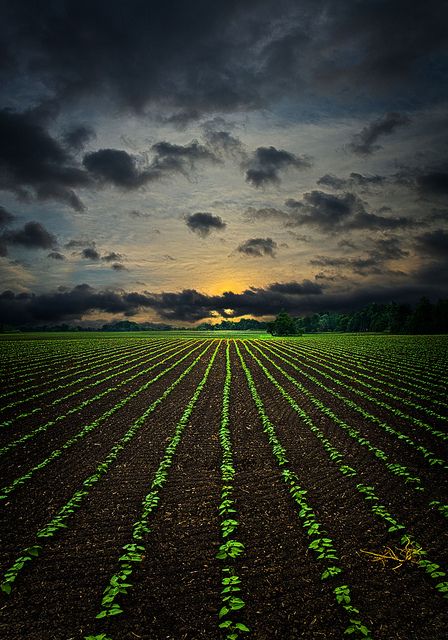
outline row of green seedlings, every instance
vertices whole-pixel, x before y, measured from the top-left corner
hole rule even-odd
[[[428,431],[431,435],[444,441],[448,441],[448,434],[435,428],[422,420],[402,411],[398,407],[390,405],[377,396],[373,396],[366,392],[336,378],[314,366],[308,362],[303,365],[316,372],[321,376],[339,386],[377,406],[417,427]],[[389,393],[385,393],[381,389],[369,387],[372,391],[377,390],[383,395],[390,396],[398,403],[405,401]],[[441,421],[448,421],[447,417],[438,414],[428,409],[427,413],[433,417]],[[317,379],[300,368],[296,368],[311,381],[316,382]],[[424,407],[413,403],[409,400],[408,404],[422,411],[426,411]],[[353,377],[356,382],[364,386],[369,386],[357,380]],[[285,354],[276,344],[275,349]],[[328,368],[323,363],[321,366]]]
[[[145,362],[149,355],[162,351],[167,348],[163,346],[149,352],[145,349],[130,359],[128,354],[116,359],[114,358],[113,364],[105,369],[95,371],[95,366],[84,367],[83,371],[84,375],[76,377],[73,381],[72,375],[64,376],[57,378],[58,383],[70,377],[69,381],[52,387],[50,382],[46,383],[44,390],[19,399],[9,403],[0,408],[0,412],[10,409],[14,409],[25,403],[30,403],[42,397],[79,384],[87,380],[92,381],[86,386],[82,387],[70,395],[81,393],[89,388],[117,375],[117,369],[121,368],[123,359],[129,364],[136,363],[133,368],[138,367],[140,363]],[[97,380],[92,380],[93,376],[101,376],[112,371],[116,372],[104,378],[100,378]],[[60,402],[64,399],[59,398],[55,402]],[[130,371],[129,366],[123,373]]]
[[[113,354],[113,363],[120,362],[125,359],[136,355],[148,353],[147,346],[142,347],[141,342],[139,345],[131,348],[118,350],[110,349],[105,352],[100,352],[98,356],[94,358],[86,356],[86,358],[68,367],[64,366],[66,359],[60,363],[60,366],[52,365],[51,370],[59,373],[52,378],[44,380],[40,379],[37,383],[27,386],[17,387],[15,382],[14,389],[0,395],[0,399],[8,397],[12,395],[18,396],[43,387],[48,388],[52,391],[51,387],[55,382],[59,383],[63,380],[70,378],[75,377],[80,373],[84,373],[88,370],[92,375],[97,367],[102,367],[104,363],[109,364]],[[153,350],[148,351],[153,353]]]
[[[314,423],[310,417],[287,392],[255,354],[245,345],[247,351],[257,363],[266,377],[270,381],[301,419],[301,424],[306,425],[309,429],[319,440],[330,459],[342,475],[349,478],[358,476],[358,471],[353,467],[345,463],[344,455],[340,452]],[[427,552],[396,518],[388,512],[385,506],[381,504],[380,499],[375,495],[375,486],[358,483],[355,486],[357,491],[368,501],[372,512],[387,528],[388,533],[392,534],[398,532],[401,536],[400,543],[405,544],[410,543],[419,550],[419,556],[427,556]],[[419,566],[424,569],[431,578],[437,580],[441,577],[445,577],[446,573],[440,565],[426,558],[422,558],[419,562]],[[448,598],[448,581],[437,582],[434,588],[444,596]]]
[[[61,447],[54,450],[43,460],[34,466],[29,470],[17,478],[10,484],[0,488],[0,500],[6,500],[11,493],[21,486],[28,482],[36,473],[44,468],[63,455],[63,453],[96,429],[109,418],[148,388],[170,372],[193,353],[200,347],[196,346],[186,354],[171,365],[149,380],[133,392],[129,393],[118,402],[93,421],[85,426],[78,432],[64,443]],[[163,361],[149,368],[148,370],[163,363]]]
[[[403,389],[397,385],[385,384],[390,389],[395,389],[399,394],[388,391],[380,387],[376,386],[371,383],[379,382],[377,378],[354,370],[353,366],[350,367],[335,363],[323,360],[321,355],[317,356],[294,348],[289,345],[282,344],[282,351],[287,351],[294,356],[294,361],[305,366],[309,367],[325,376],[326,374],[310,365],[318,364],[323,368],[344,378],[354,381],[359,385],[366,387],[372,392],[376,392],[397,402],[411,407],[429,415],[433,418],[443,421],[448,421],[448,417],[439,414],[431,408],[422,405],[406,397],[402,397]],[[439,404],[447,406],[446,403],[441,403],[429,396],[420,393],[419,398],[427,401],[434,405]],[[360,377],[368,378],[369,382],[364,382]],[[350,372],[345,374],[344,370]]]
[[[192,345],[187,345],[182,349],[178,349],[175,353],[170,355],[130,377],[113,386],[107,388],[71,408],[63,414],[59,414],[54,418],[6,444],[0,448],[0,457],[5,455],[14,449],[48,430],[49,428],[84,409],[87,406],[96,403],[102,398],[110,394],[125,385],[129,384],[135,379],[145,375],[157,367],[162,365],[172,358],[177,357],[186,349]],[[52,402],[50,406],[55,406],[65,399],[69,398],[73,394],[68,394],[64,398],[60,398]],[[169,349],[160,354],[148,359],[146,363],[151,361],[172,351]],[[36,413],[36,408],[27,414],[20,414],[26,416]],[[115,378],[114,373],[107,378]],[[129,369],[134,369],[134,366]],[[39,412],[42,409],[38,408]]]
[[[68,528],[67,522],[75,511],[79,509],[86,498],[98,482],[106,475],[117,458],[147,422],[148,418],[198,364],[210,347],[210,342],[206,347],[193,361],[167,388],[157,399],[153,401],[141,416],[133,422],[131,426],[121,438],[117,441],[104,459],[97,466],[94,472],[82,482],[82,488],[77,490],[50,521],[43,526],[36,534],[36,543],[23,549],[15,561],[3,575],[0,587],[4,594],[10,594],[19,575],[25,566],[42,554],[45,543],[62,530]]]
[[[243,369],[252,398],[256,406],[263,430],[266,435],[271,446],[274,457],[281,471],[282,478],[286,485],[295,503],[299,509],[298,513],[302,526],[310,541],[308,547],[322,566],[321,579],[328,585],[333,584],[332,588],[337,604],[342,606],[345,613],[349,618],[348,625],[343,634],[352,634],[353,637],[370,638],[370,631],[360,618],[360,612],[352,603],[352,597],[349,585],[339,582],[343,571],[339,564],[339,558],[333,541],[320,523],[316,514],[306,497],[308,493],[301,485],[297,476],[288,466],[287,453],[278,438],[275,427],[269,418],[250,371],[237,344],[236,350]]]
[[[325,415],[341,428],[353,439],[361,446],[368,450],[379,460],[383,463],[390,473],[399,477],[414,490],[420,492],[425,491],[420,478],[409,470],[406,466],[396,462],[389,462],[389,456],[383,450],[375,446],[354,427],[348,424],[333,412],[327,405],[314,395],[303,385],[296,380],[285,371],[259,348],[255,343],[255,347],[267,361],[271,363],[290,382],[302,393]],[[415,443],[407,436],[391,428],[387,431],[400,438],[405,440],[408,444],[413,444],[420,452],[423,448],[425,455],[431,464],[433,460],[440,460],[437,458],[432,458],[433,454],[423,447]],[[435,507],[444,517],[448,518],[448,506],[440,501],[434,499],[429,502],[430,507]],[[282,361],[284,359],[277,355]],[[350,466],[347,471],[350,472]]]
[[[350,372],[354,372],[359,376],[378,384],[378,383],[390,388],[396,389],[400,392],[417,398],[426,400],[445,408],[448,408],[448,402],[435,398],[434,389],[433,384],[426,390],[431,394],[425,395],[421,384],[415,383],[415,375],[411,381],[397,375],[397,370],[392,374],[387,374],[381,365],[373,366],[361,361],[351,354],[344,352],[340,354],[327,351],[302,343],[300,346],[300,353],[307,357],[310,355],[313,359],[320,362],[323,356],[330,362],[337,364],[340,368]],[[295,347],[295,352],[299,352],[297,343],[287,342],[283,342],[284,346]]]
[[[427,385],[440,387],[440,378],[439,374],[431,370],[428,365],[426,368],[421,366],[421,353],[417,357],[419,367],[407,365],[404,354],[398,357],[392,353],[390,348],[381,350],[376,354],[371,338],[368,342],[367,354],[360,352],[358,345],[359,339],[349,342],[348,348],[351,357],[368,358],[368,362],[372,365],[380,367],[396,375],[399,374],[400,378],[404,376],[408,376],[414,381],[417,379]],[[390,338],[383,337],[386,345],[390,347]],[[330,349],[338,348],[332,343]]]
[[[219,437],[222,452],[221,471],[221,479],[222,483],[219,510],[221,537],[222,542],[216,557],[222,562],[221,571],[222,579],[221,602],[219,613],[219,628],[225,635],[225,640],[238,640],[242,635],[247,633],[251,630],[241,621],[239,611],[245,607],[245,603],[241,595],[241,580],[235,568],[235,560],[244,554],[244,544],[236,538],[235,533],[238,527],[237,512],[234,496],[234,483],[235,469],[233,459],[230,425],[230,397],[232,376],[230,358],[230,344],[227,340],[226,351],[226,374],[223,391],[221,418]]]
[[[131,383],[134,380],[147,374],[154,369],[164,364],[173,357],[177,357],[191,345],[188,345],[181,349],[178,349],[173,353],[152,365],[130,377],[129,377],[115,385],[107,388],[90,397],[83,400],[78,404],[66,411],[66,413],[57,415],[56,417],[15,439],[0,448],[0,457],[5,455],[15,448],[42,433],[54,425],[79,412],[87,406],[91,405],[120,388]],[[166,351],[154,357],[147,360],[145,364],[170,352],[171,350]],[[48,406],[56,406],[61,399],[58,399]],[[114,373],[109,378],[115,378]],[[71,397],[69,393],[65,398]]]
[[[100,357],[104,354],[113,354],[114,352],[126,350],[130,347],[129,343],[123,343],[123,346],[117,345],[105,348],[104,345],[93,342],[94,347],[79,353],[79,346],[75,345],[69,350],[47,357],[38,363],[30,362],[30,357],[27,350],[26,354],[21,354],[16,357],[22,361],[17,366],[8,368],[8,377],[13,377],[15,386],[20,382],[21,384],[29,380],[34,379],[43,372],[52,371],[70,358],[75,360],[73,367],[78,367],[81,363],[90,362],[93,357]],[[132,347],[138,347],[142,343],[135,343]],[[24,364],[27,366],[24,371]]]
[[[54,343],[54,341],[38,341],[37,344],[30,341],[14,344],[15,349],[10,349],[0,363],[2,371],[6,371],[16,374],[26,376],[34,367],[40,369],[49,367],[55,361],[68,357],[75,352],[73,345],[66,344],[63,349],[59,344],[59,350]],[[92,353],[96,349],[88,349]]]
[[[40,406],[25,410],[20,413],[15,413],[12,418],[4,420],[0,423],[0,428],[9,427],[17,422],[35,414],[41,412],[49,406],[54,406],[83,391],[92,389],[91,387],[114,377],[117,373],[113,373],[105,378],[93,382],[69,394],[54,400],[49,403],[44,407]],[[44,391],[6,405],[3,409],[14,408],[21,404],[30,402],[38,398],[55,392],[62,389],[69,388],[80,382],[91,379],[92,372],[89,371],[89,374],[77,379],[75,382],[71,380],[65,384],[52,388],[50,386]],[[130,361],[141,360],[136,365],[125,370],[124,373],[139,366],[143,362],[148,361],[147,358],[148,353],[144,353],[143,356],[139,356]],[[110,367],[102,372],[103,373],[117,368],[114,363],[114,367]],[[156,351],[152,351],[148,354],[154,353]],[[61,376],[59,381],[65,377]],[[163,347],[157,350],[160,351]]]
[[[315,383],[319,388],[340,400],[349,407],[361,415],[365,419],[377,425],[384,431],[410,446],[417,451],[422,454],[426,461],[433,466],[439,466],[445,469],[448,468],[445,461],[437,456],[424,446],[417,443],[408,435],[392,427],[387,423],[376,415],[372,414],[352,400],[324,384],[323,382],[311,376],[306,374],[293,363],[264,345],[264,347],[273,353],[284,362],[301,373],[308,379]],[[267,359],[291,382],[305,393],[311,398],[312,394],[301,384],[282,369],[265,354],[258,346],[254,345],[263,355]]]
[[[156,510],[161,499],[161,491],[167,482],[174,457],[191,415],[204,388],[222,342],[219,342],[214,351],[203,375],[175,428],[173,435],[169,441],[162,458],[151,482],[148,494],[143,498],[141,511],[138,518],[133,525],[131,541],[122,547],[117,570],[111,577],[108,586],[104,589],[101,608],[95,619],[106,619],[123,613],[123,604],[117,601],[126,595],[133,586],[129,581],[137,565],[143,561],[147,550],[146,545],[146,539],[151,531],[150,526],[150,519]],[[88,638],[102,638],[103,634],[86,636]]]
[[[393,351],[389,337],[383,337],[384,345],[387,347],[383,349],[375,349],[375,345],[372,339],[369,340],[365,348],[360,349],[357,338],[350,341],[346,341],[343,347],[334,342],[329,345],[318,344],[324,350],[338,353],[345,357],[349,356],[361,364],[370,367],[377,367],[395,377],[398,373],[400,378],[407,379],[415,382],[416,378],[420,377],[423,384],[430,385],[435,382],[434,375],[429,369],[422,371],[420,366],[417,371],[417,369],[406,364],[404,354],[397,356]],[[409,343],[413,349],[415,344]]]
[[[0,399],[13,394],[35,388],[43,384],[40,377],[42,373],[58,371],[63,367],[64,372],[71,373],[82,370],[85,365],[104,361],[109,359],[111,355],[120,355],[128,351],[131,353],[136,350],[143,348],[141,342],[129,345],[101,346],[83,353],[78,354],[72,351],[67,353],[61,354],[56,358],[48,361],[34,370],[29,360],[26,360],[27,368],[23,372],[23,363],[15,368],[23,373],[15,373],[12,368],[8,369],[8,376],[11,380],[10,381],[11,390],[1,394]],[[32,381],[32,386],[26,386]],[[70,366],[65,366],[68,362]],[[19,383],[22,387],[18,388]]]

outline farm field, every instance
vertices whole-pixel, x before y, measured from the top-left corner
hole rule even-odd
[[[189,332],[139,334],[13,334],[0,336],[1,385],[0,390],[0,565],[1,601],[0,638],[11,640],[162,640],[315,639],[442,640],[448,627],[448,336],[311,335],[295,338]]]

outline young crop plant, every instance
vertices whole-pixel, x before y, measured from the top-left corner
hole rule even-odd
[[[378,459],[383,462],[387,469],[393,474],[400,477],[416,491],[423,491],[424,488],[419,477],[409,471],[406,466],[397,463],[389,462],[389,456],[382,450],[374,445],[366,438],[362,436],[359,430],[349,425],[335,414],[330,408],[317,398],[303,385],[290,376],[272,360],[256,345],[253,346],[274,366],[291,382],[303,393],[307,396],[316,407],[336,424],[342,428],[345,432],[361,446],[366,448]],[[295,368],[296,366],[286,360],[284,361]],[[284,360],[281,356],[277,356],[282,360]],[[344,470],[350,469],[349,467]],[[276,353],[272,351],[276,356]]]
[[[108,585],[105,589],[101,604],[102,608],[95,618],[100,619],[107,618],[123,613],[123,607],[117,600],[128,593],[133,585],[129,581],[138,563],[142,562],[146,553],[150,552],[145,543],[147,537],[150,532],[149,520],[158,506],[161,498],[160,493],[168,479],[171,466],[177,449],[192,413],[205,386],[221,344],[220,340],[213,353],[204,374],[186,407],[165,450],[164,454],[151,482],[148,494],[144,497],[140,514],[133,526],[132,539],[122,547],[122,553],[118,560],[118,569],[110,579]]]
[[[132,425],[122,437],[112,448],[106,457],[97,467],[93,474],[86,478],[82,484],[82,488],[77,490],[53,518],[36,533],[36,544],[23,549],[20,555],[9,569],[4,573],[0,588],[4,593],[9,594],[19,574],[27,563],[39,555],[46,540],[53,537],[62,529],[67,528],[67,522],[72,514],[79,509],[82,503],[91,490],[103,477],[120,454],[145,424],[150,415],[171,393],[199,362],[210,347],[210,342],[205,348],[181,374],[169,386],[145,411]]]
[[[89,384],[66,395],[60,398],[57,398],[43,407],[36,407],[30,410],[17,415],[13,418],[0,423],[0,428],[7,427],[21,419],[25,418],[36,413],[44,411],[48,406],[56,406],[73,396],[86,391],[90,391],[93,387],[117,377],[117,373],[113,373],[97,381],[92,381],[89,374],[78,379],[79,382],[85,379],[89,380]],[[149,369],[147,368],[143,371],[138,371],[136,375],[126,378],[113,386],[108,388],[99,394],[95,395],[91,398],[85,400],[77,407],[82,408],[117,389],[162,364],[168,359],[166,358],[160,360]],[[144,360],[119,372],[120,376],[128,372],[169,353],[174,350],[178,353],[175,346],[174,348],[165,349],[149,359],[146,353]],[[70,387],[74,384],[71,382],[64,385],[60,385],[60,389]],[[26,435],[25,440],[30,438]],[[0,449],[0,456],[3,453]],[[173,358],[177,354],[173,354]],[[188,345],[183,348],[188,348]]]
[[[272,375],[260,359],[249,348],[245,343],[245,348],[259,366],[264,374],[285,399],[291,407],[301,418],[301,423],[306,425],[319,440],[332,461],[336,463],[336,467],[344,475],[351,477],[358,476],[358,471],[350,466],[351,473],[344,473],[344,455],[333,446],[309,416],[288,393]],[[371,511],[387,528],[387,532],[393,534],[398,532],[401,536],[401,543],[406,544],[409,540],[412,545],[421,549],[422,556],[428,554],[414,537],[406,532],[406,527],[401,523],[382,505],[373,485],[366,485],[357,482],[356,489],[368,503]],[[432,579],[438,579],[445,576],[446,572],[440,568],[440,565],[428,560],[421,560],[418,565],[424,569]],[[448,580],[435,585],[436,590],[441,593],[444,597],[448,597]]]
[[[371,402],[377,406],[385,409],[390,413],[428,431],[431,435],[444,441],[448,441],[448,434],[433,427],[427,423],[421,420],[401,411],[401,410],[382,401],[380,398],[374,397],[367,393],[329,375],[323,373],[309,364],[305,365],[323,375],[326,379]],[[317,384],[326,391],[330,389],[318,379],[311,375],[305,372],[294,364],[284,358],[280,358],[285,362],[290,365],[311,381]],[[438,418],[447,419],[437,414],[433,414]],[[330,391],[335,395],[334,389]],[[268,348],[271,352],[275,352]]]
[[[310,540],[308,547],[322,566],[321,580],[331,585],[334,578],[338,582],[343,571],[339,564],[339,558],[333,542],[319,521],[315,512],[307,500],[307,491],[302,487],[296,474],[289,469],[286,451],[279,441],[275,427],[268,416],[263,402],[259,394],[250,370],[245,361],[237,343],[235,343],[236,350],[243,369],[252,398],[256,406],[263,430],[266,435],[271,446],[274,457],[281,471],[281,474],[291,496],[298,508],[298,513],[302,526]],[[344,584],[338,584],[332,588],[337,603],[341,605],[349,619],[349,624],[343,633],[353,635],[354,638],[371,638],[370,631],[362,621],[358,619],[360,612],[351,602],[351,594],[349,586]],[[340,598],[343,592],[345,598]]]
[[[131,400],[157,381],[197,349],[199,347],[195,347],[184,356],[172,365],[147,382],[139,388],[128,395],[85,427],[62,445],[62,447],[54,451],[44,460],[14,481],[14,487],[6,492],[9,493],[16,487],[31,478],[35,471],[43,468],[48,465],[50,461],[60,456],[63,450],[66,450],[102,423]],[[0,449],[0,456],[5,455],[11,450],[27,441],[44,432],[55,424],[80,411],[85,407],[89,405],[135,379],[144,375],[174,357],[178,356],[183,351],[180,350],[175,353],[159,361],[155,364],[117,384],[89,398],[70,410],[41,425],[32,431],[27,433],[6,445]],[[0,489],[0,500],[5,499],[2,497],[6,487]]]
[[[53,392],[60,388],[64,388],[78,382],[82,379],[87,379],[87,375],[79,379],[78,374],[89,372],[89,376],[101,374],[107,371],[111,370],[112,366],[105,370],[100,368],[100,371],[95,371],[104,362],[109,363],[111,359],[110,355],[113,355],[113,362],[114,368],[118,368],[115,365],[125,360],[129,362],[137,360],[139,356],[143,357],[149,354],[147,348],[140,345],[124,351],[123,348],[118,355],[112,348],[109,353],[103,354],[99,357],[93,360],[87,357],[85,358],[86,362],[82,364],[78,363],[70,367],[66,367],[54,377],[29,386],[18,388],[0,395],[0,398],[27,393],[34,389],[45,387],[46,391],[39,395],[45,395]],[[53,383],[62,381],[68,378],[77,378],[69,384],[52,388]],[[155,353],[156,349],[150,351],[150,354]],[[27,402],[27,398],[19,402]],[[33,398],[40,397],[34,394]],[[13,406],[18,403],[14,403],[8,406]]]
[[[373,369],[375,375],[371,375],[372,369],[375,365],[370,361],[364,362],[353,352],[347,353],[337,349],[332,349],[331,353],[320,348],[301,345],[300,353],[296,346],[292,346],[284,343],[281,345],[288,348],[296,355],[300,354],[304,357],[310,357],[320,363],[325,355],[327,361],[335,363],[341,368],[349,372],[351,377],[355,374],[373,382],[381,384],[389,388],[396,389],[402,393],[426,400],[441,407],[448,408],[448,403],[434,397],[434,388],[432,385],[429,389],[425,389],[424,385],[415,383],[415,375],[411,380],[399,373],[397,369],[390,373],[387,372],[387,363],[383,361],[377,363],[377,367]],[[431,395],[425,395],[423,391],[429,391]]]
[[[365,383],[357,376],[368,377],[371,382],[377,380],[371,376],[366,376],[360,372],[356,372],[351,368],[325,363],[322,358],[310,357],[308,353],[304,357],[302,353],[302,359],[294,358],[295,363],[301,364],[334,381],[335,379],[325,373],[318,367],[313,366],[317,362],[319,366],[331,372],[355,382],[363,387],[366,387],[369,391],[378,393],[382,396],[390,398],[395,402],[409,406],[432,417],[441,421],[448,422],[448,416],[444,416],[439,414],[433,410],[409,399],[373,385],[372,382]],[[274,349],[282,355],[297,356],[299,353],[288,345],[276,345]],[[433,399],[429,396],[420,395],[420,398],[425,399],[432,403]],[[346,385],[350,390],[355,391],[351,385]],[[341,369],[349,370],[349,373],[344,373]],[[389,389],[393,388],[393,385],[388,385]]]
[[[235,470],[233,460],[231,433],[229,428],[230,416],[230,399],[232,375],[230,357],[230,341],[226,343],[226,374],[223,391],[221,418],[219,437],[222,455],[221,466],[221,499],[219,507],[219,515],[221,519],[221,543],[216,557],[223,562],[221,570],[222,575],[221,606],[219,612],[219,627],[224,634],[226,640],[237,640],[244,634],[251,630],[240,620],[238,612],[245,607],[245,602],[241,596],[241,580],[236,571],[234,560],[244,554],[244,545],[234,536],[239,524],[237,517],[237,511],[233,495]]]
[[[335,397],[370,421],[376,424],[387,433],[396,437],[422,454],[430,465],[438,465],[448,470],[448,466],[443,459],[439,458],[432,452],[422,445],[417,444],[411,437],[395,429],[376,416],[370,413],[358,405],[353,401],[327,386],[320,381],[308,375],[307,378],[312,380],[318,386]],[[295,386],[308,396],[311,400],[314,397],[308,389],[285,371],[277,364],[261,349],[257,345],[253,345],[263,356],[267,360],[278,370]],[[291,362],[271,351],[273,353],[287,364],[299,371],[303,372]],[[269,350],[269,346],[264,348]]]

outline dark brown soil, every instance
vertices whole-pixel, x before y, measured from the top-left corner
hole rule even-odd
[[[215,558],[220,541],[221,448],[219,435],[225,367],[225,339],[178,447],[158,507],[151,517],[144,561],[135,566],[129,593],[119,599],[125,613],[105,621],[97,621],[103,591],[117,568],[122,545],[131,541],[132,526],[177,423],[203,375],[214,346],[205,338],[196,352],[32,478],[0,506],[2,540],[0,556],[1,570],[6,570],[25,546],[36,543],[35,533],[62,507],[133,423],[207,345],[211,346],[200,362],[148,418],[142,428],[67,521],[67,527],[45,543],[41,556],[23,569],[10,596],[1,596],[0,638],[7,640],[82,640],[86,635],[104,633],[114,640],[223,640],[218,627],[222,562]],[[397,569],[373,563],[362,551],[381,552],[386,546],[399,547],[399,534],[391,534],[356,488],[358,482],[374,485],[382,503],[427,550],[429,559],[448,566],[447,519],[427,504],[433,496],[448,502],[447,485],[443,471],[430,466],[425,460],[313,384],[300,379],[322,402],[390,455],[391,460],[405,464],[423,479],[427,491],[416,493],[337,426],[265,360],[266,366],[358,473],[354,478],[343,477],[315,436],[266,377],[240,341],[241,349],[269,416],[287,453],[288,466],[297,476],[318,519],[338,549],[343,575],[335,581],[321,581],[322,566],[308,548],[309,541],[262,426],[233,343],[231,347],[232,375],[230,425],[235,470],[234,493],[239,524],[235,537],[245,544],[245,553],[234,561],[246,606],[237,614],[256,640],[341,640],[350,620],[334,598],[333,586],[343,583],[349,585],[358,614],[377,640],[444,640],[448,623],[447,604],[422,569],[409,563]],[[26,470],[144,381],[137,379],[117,392],[56,425],[53,430],[5,458],[2,485]],[[31,430],[46,420],[38,413],[25,424]],[[286,371],[299,379],[299,373],[266,351]],[[422,440],[440,453],[440,444],[426,434]],[[325,382],[325,371],[311,373]],[[406,426],[398,420],[390,424],[404,430]],[[69,364],[70,349],[60,362]],[[380,416],[382,412],[369,405],[368,410]]]

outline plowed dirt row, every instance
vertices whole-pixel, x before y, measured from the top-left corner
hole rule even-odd
[[[95,625],[95,616],[100,608],[102,591],[116,568],[121,546],[129,541],[133,523],[139,515],[142,500],[149,489],[149,485],[177,422],[203,373],[211,355],[210,349],[198,365],[170,397],[171,402],[160,405],[111,470],[89,495],[83,509],[74,515],[68,529],[50,543],[24,579],[23,589],[13,596],[3,616],[7,629],[15,629],[10,640],[23,639],[25,632],[30,640],[42,640],[51,626],[53,640],[64,640],[70,637],[80,637]],[[164,527],[160,543],[170,548],[171,530]],[[196,430],[188,428],[185,438],[190,432],[195,440],[201,439],[199,426],[203,427],[201,419]],[[173,570],[179,570],[176,548],[171,547]],[[203,413],[213,400],[217,389],[212,386]],[[197,523],[196,536],[198,545],[204,532],[201,523]],[[154,543],[155,562],[162,559],[157,550],[157,536]],[[95,464],[84,465],[84,475],[88,475]],[[140,603],[145,611],[145,619],[149,618],[147,601]],[[197,460],[198,449],[191,452],[195,460],[189,459],[191,465]],[[210,507],[211,516],[216,518],[216,503]],[[198,554],[199,562],[207,562],[207,555]],[[41,612],[37,621],[32,619],[36,608]],[[163,616],[163,601],[155,612]],[[176,603],[174,598],[167,609],[171,612]],[[30,615],[19,614],[25,606]],[[183,522],[183,532],[188,531],[188,523]],[[124,637],[135,637],[129,630]],[[187,545],[186,551],[188,564],[189,549]],[[66,499],[61,494],[59,503]]]
[[[5,568],[21,548],[31,543],[36,530],[40,527],[63,505],[83,479],[91,474],[99,463],[104,459],[114,443],[124,434],[134,420],[140,416],[145,410],[194,359],[203,350],[200,349],[149,388],[110,418],[96,431],[92,432],[44,469],[37,472],[30,482],[14,491],[0,512],[0,528],[3,532],[4,543],[1,550],[0,567]],[[169,397],[156,411],[170,411],[182,404],[184,395],[197,383],[197,379],[205,365],[206,353],[197,366],[180,384]]]
[[[341,555],[347,574],[347,583],[352,586],[360,609],[365,613],[375,632],[374,638],[405,640],[412,638],[430,640],[443,637],[443,629],[448,621],[448,612],[441,597],[435,592],[431,582],[420,569],[412,567],[405,568],[399,573],[373,565],[363,555],[360,550],[380,551],[387,545],[399,544],[399,537],[388,534],[385,526],[374,517],[362,496],[356,491],[355,486],[361,479],[343,477],[330,461],[320,444],[282,397],[274,392],[256,363],[247,356],[259,392],[268,407],[268,414],[277,426],[281,442],[287,449],[291,467],[303,481],[304,486],[309,492],[310,503],[315,507]],[[431,550],[440,530],[434,523],[431,514],[425,513],[426,530],[431,533]],[[369,478],[371,469],[369,458],[358,456],[356,468]],[[383,480],[388,489],[379,492],[382,497],[391,493],[389,478],[384,473]],[[395,489],[395,507],[401,502],[401,490]],[[406,610],[406,619],[398,614],[402,609]],[[294,391],[281,383],[295,398]],[[318,425],[321,429],[324,421],[318,421]],[[344,453],[350,451],[348,442]]]
[[[37,428],[52,421],[57,421],[44,432],[27,440],[25,445],[30,456],[33,447],[48,439],[52,440],[56,438],[55,442],[50,442],[51,446],[56,446],[58,439],[66,439],[74,428],[101,415],[107,409],[152,378],[190,350],[186,345],[180,345],[178,350],[146,355],[140,362],[132,363],[136,366],[128,371],[115,373],[111,378],[96,385],[94,377],[90,387],[86,384],[86,389],[81,393],[58,402],[53,405],[43,406],[41,411],[32,414],[1,430],[1,446],[6,446],[18,439],[32,432]],[[69,394],[72,390],[68,389],[60,392],[59,399],[63,398],[65,394]],[[12,460],[14,453],[7,458]],[[161,362],[168,357],[165,363]],[[83,405],[87,400],[89,404]],[[123,369],[127,368],[124,364]]]
[[[310,505],[337,552],[341,575],[322,581],[323,564],[311,549],[300,508],[289,492],[255,404],[233,340],[230,340],[231,372],[229,429],[235,470],[233,489],[237,527],[234,537],[245,545],[241,555],[230,561],[215,557],[223,541],[219,508],[222,485],[220,428],[228,341],[200,337],[194,345],[186,339],[179,340],[179,354],[123,387],[60,422],[44,434],[5,456],[1,485],[33,466],[78,431],[166,368],[177,365],[111,416],[0,502],[0,578],[29,545],[42,544],[40,554],[21,569],[9,595],[0,593],[0,638],[10,640],[82,640],[91,635],[97,640],[226,640],[226,633],[219,628],[223,566],[229,562],[241,580],[242,607],[234,616],[251,630],[238,633],[235,640],[343,640],[346,636],[361,640],[362,634],[344,635],[352,616],[362,621],[370,630],[369,640],[444,640],[448,623],[448,603],[434,587],[447,576],[432,580],[417,563],[376,563],[364,552],[383,553],[387,546],[399,551],[401,532],[387,532],[388,525],[371,511],[372,504],[359,491],[356,484],[373,485],[381,503],[427,551],[430,559],[448,568],[448,520],[429,502],[433,497],[448,503],[446,473],[329,394],[266,348],[282,346],[282,340],[265,341],[246,339],[237,341],[267,414],[286,453],[286,468],[295,473]],[[133,525],[141,516],[142,504],[179,421],[199,384],[219,342],[219,350],[206,382],[185,427],[143,541],[145,551],[141,562],[134,563],[128,593],[117,595],[122,614],[96,620],[105,588],[117,570],[124,545],[132,542]],[[385,464],[347,434],[256,349],[255,345],[339,416],[389,455],[390,462],[400,462],[421,478],[426,491],[418,492],[386,468]],[[356,469],[356,477],[346,477],[301,417],[265,375],[246,345],[343,455],[344,463]],[[142,423],[141,427],[95,483],[83,485],[134,423],[150,407],[206,348],[204,355]],[[37,531],[48,523],[78,490],[89,486],[89,490],[52,538],[36,538]],[[348,614],[336,600],[333,588],[342,584],[348,585],[357,614]],[[327,379],[323,368],[310,357],[308,362],[321,370],[308,373],[347,396],[349,392]],[[417,431],[404,420],[388,414],[388,423],[417,439]],[[447,452],[443,444],[425,432],[419,440],[439,455]],[[29,429],[35,429],[49,417],[35,414],[22,422]],[[386,412],[354,395],[353,400],[381,418]],[[80,394],[73,406],[101,390],[100,384]],[[70,358],[70,350],[59,354],[61,375]],[[402,342],[394,352],[396,358],[412,343]],[[305,349],[297,355],[303,368],[307,372]],[[119,371],[105,386],[127,378]],[[323,344],[322,362],[332,361]],[[387,348],[374,340],[375,354]],[[112,338],[101,342],[105,349],[114,344]],[[148,339],[148,356],[157,343]],[[164,342],[167,349],[176,344],[173,338]],[[363,350],[369,344],[363,336]]]
[[[277,356],[265,349],[265,354],[321,401],[349,424],[361,430],[361,434],[371,439],[372,443],[389,453],[400,462],[403,455],[409,457],[410,463],[415,465],[419,469],[429,468],[422,455],[409,446],[402,443],[397,437],[387,433],[378,425],[366,418],[339,399],[323,389],[316,383],[308,379],[305,374],[298,371]],[[313,370],[311,374],[319,381],[326,386],[352,401],[393,428],[411,437],[416,443],[424,446],[441,459],[448,460],[448,450],[446,444],[433,436],[422,428],[414,425],[403,418],[395,416],[390,412],[326,379],[324,374],[320,375]],[[290,384],[280,371],[269,365],[276,377],[283,383]],[[438,468],[433,468],[441,483],[447,474]],[[302,402],[311,402],[302,394]],[[301,367],[304,373],[308,370],[304,363]],[[292,359],[285,356],[286,360],[292,361]],[[429,418],[428,424],[432,424]],[[438,428],[438,424],[433,426]]]

